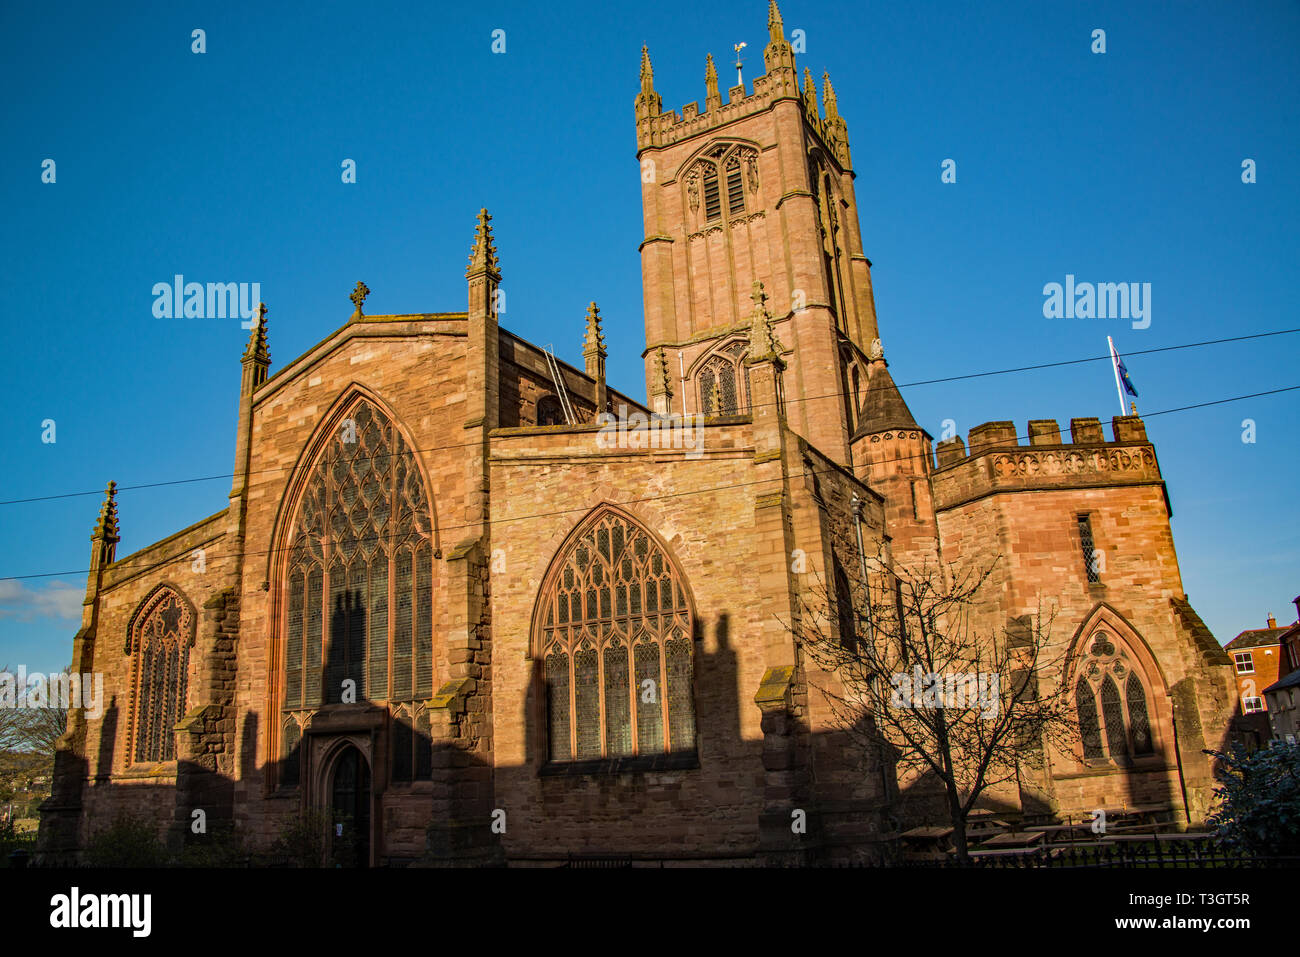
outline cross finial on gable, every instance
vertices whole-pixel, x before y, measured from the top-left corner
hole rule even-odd
[[[355,306],[355,312],[350,319],[358,319],[363,318],[362,305],[369,294],[370,290],[363,282],[358,281],[354,290],[349,297]]]

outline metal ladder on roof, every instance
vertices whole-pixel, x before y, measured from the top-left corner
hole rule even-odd
[[[561,406],[567,424],[572,425],[576,423],[576,415],[570,401],[566,387],[553,351],[553,345],[548,344],[543,349]]]

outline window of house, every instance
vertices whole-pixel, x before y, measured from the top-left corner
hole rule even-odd
[[[1248,714],[1265,711],[1265,708],[1262,698],[1258,696],[1247,696],[1242,698],[1243,713]]]
[[[1125,763],[1135,757],[1153,754],[1154,746],[1146,689],[1125,648],[1109,633],[1099,630],[1089,644],[1087,654],[1080,666],[1075,688],[1076,707],[1085,761],[1094,762],[1108,759],[1116,763]]]
[[[156,763],[176,760],[176,737],[173,726],[184,716],[187,704],[188,654],[193,638],[195,622],[188,604],[174,589],[164,587],[157,590],[147,599],[136,615],[130,628],[128,650],[134,657],[134,700],[131,757],[136,762]]]
[[[561,762],[692,751],[696,748],[693,696],[693,622],[680,573],[656,538],[622,513],[605,507],[588,519],[552,565],[539,606],[538,646],[544,663],[549,760]]]
[[[357,400],[313,463],[290,533],[284,622],[284,711],[297,712],[343,701],[346,690],[354,693],[356,702],[421,700],[432,695],[433,570],[430,503],[416,459],[396,426],[370,401]],[[300,717],[282,726],[281,760],[291,760],[300,738]]]
[[[1233,654],[1236,670],[1238,674],[1249,674],[1254,673],[1253,657],[1250,652],[1237,652]]]

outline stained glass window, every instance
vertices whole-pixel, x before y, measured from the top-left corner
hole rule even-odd
[[[1087,645],[1075,690],[1076,704],[1085,760],[1124,763],[1133,757],[1154,754],[1154,737],[1143,683],[1123,643],[1105,631],[1098,631]],[[1102,728],[1106,736],[1103,748]]]
[[[397,427],[369,400],[356,400],[313,464],[292,525],[284,629],[284,708],[293,711],[344,701],[347,688],[354,687],[356,701],[397,701],[427,698],[433,691],[432,633],[434,592],[430,503],[416,459]]]
[[[1086,680],[1080,676],[1076,689],[1076,699],[1083,749],[1085,760],[1104,760],[1105,752],[1102,743],[1095,698],[1091,688]]]
[[[280,787],[296,787],[300,785],[301,765],[300,754],[301,730],[296,719],[291,715],[285,719],[282,742],[281,753],[283,762],[280,777]]]
[[[1152,740],[1144,690],[1136,675],[1130,671],[1126,684],[1126,692],[1130,732],[1135,756],[1152,753]]]
[[[184,716],[187,702],[188,654],[194,631],[194,621],[187,603],[171,588],[162,588],[149,598],[133,620],[128,646],[135,659],[135,697],[132,757],[135,762],[161,762],[176,760],[175,724]]]
[[[545,666],[550,761],[584,760],[695,750],[692,621],[680,575],[664,550],[648,532],[613,509],[603,509],[590,518],[553,565],[539,609],[540,647]]]

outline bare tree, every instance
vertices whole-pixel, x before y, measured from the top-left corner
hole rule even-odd
[[[840,679],[815,686],[826,696],[836,725],[869,754],[892,753],[900,777],[919,777],[928,772],[943,786],[957,857],[968,861],[967,819],[982,794],[1017,779],[1024,765],[1043,765],[1048,747],[1071,749],[1076,736],[1068,692],[1062,679],[1066,660],[1046,660],[1054,612],[1044,617],[1041,605],[1030,621],[1021,620],[1014,629],[979,629],[974,624],[987,597],[983,593],[998,559],[983,567],[926,564],[909,572],[895,568],[887,555],[880,553],[856,583],[837,572],[834,589],[811,590],[794,633],[810,664]]]
[[[31,753],[53,761],[56,740],[65,733],[67,725],[67,709],[58,701],[46,701],[43,707],[0,707],[0,754],[14,751]],[[6,666],[0,669],[0,675],[9,675],[16,686],[17,675]]]

